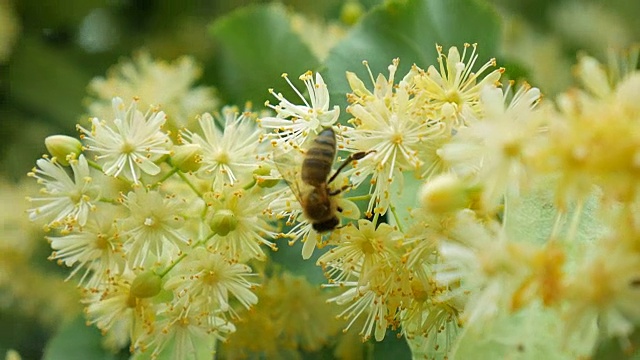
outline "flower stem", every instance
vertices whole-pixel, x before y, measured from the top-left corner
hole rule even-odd
[[[403,227],[399,217],[396,211],[396,210],[395,206],[391,205],[390,206],[390,210],[393,215],[394,219],[399,231],[404,233]]]
[[[172,169],[159,180],[157,182],[153,187],[154,188],[158,186],[168,179],[174,174],[178,172],[180,170],[176,167],[172,167]]]
[[[89,166],[100,171],[101,172],[103,172],[103,170],[101,166],[95,162],[87,159],[87,162]]]
[[[158,274],[161,278],[165,276],[167,274],[180,262],[187,256],[187,253],[183,253],[165,269],[161,272]]]
[[[195,194],[196,194],[201,198],[203,198],[203,195],[193,184],[186,176],[185,174],[179,171],[177,173],[180,178],[193,190]]]

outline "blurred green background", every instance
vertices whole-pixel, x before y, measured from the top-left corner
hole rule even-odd
[[[244,1],[110,0],[69,0],[64,2],[27,0],[0,0],[0,22],[6,27],[10,17],[17,25],[12,29],[2,29],[2,38],[11,37],[0,73],[0,156],[0,171],[13,180],[21,178],[44,149],[42,142],[44,136],[55,133],[75,134],[74,126],[85,112],[83,105],[87,85],[94,76],[104,76],[108,68],[142,48],[148,49],[153,56],[170,61],[184,55],[193,55],[204,68],[200,83],[216,87],[223,102],[242,103],[246,100],[256,100],[259,105],[268,98],[267,87],[284,87],[278,76],[283,70],[254,68],[256,84],[271,84],[261,90],[254,84],[234,84],[232,74],[221,72],[220,63],[228,59],[209,30],[212,23],[244,7],[271,3],[267,1]],[[534,76],[526,76],[533,84],[542,88],[549,96],[572,81],[565,67],[573,63],[577,51],[585,51],[602,58],[609,47],[624,48],[640,37],[640,4],[636,1],[617,0],[611,1],[493,0],[487,5],[495,7],[501,18],[503,31],[500,54],[484,54],[480,46],[480,55],[499,57],[501,65],[530,75],[538,65]],[[316,2],[291,0],[281,2],[283,13],[297,13],[322,24],[336,24],[347,31],[350,23],[382,0],[343,1],[329,0]],[[245,34],[234,31],[235,42],[257,56],[268,66],[273,64],[262,50],[254,47],[249,37],[254,29],[248,29]],[[299,66],[285,71],[296,76],[295,71],[320,68],[321,60],[302,57],[290,60]],[[239,99],[242,88],[252,89],[245,99]],[[327,36],[316,40],[318,46],[331,41]],[[270,80],[257,77],[271,72]],[[281,18],[284,27],[290,19]],[[397,55],[389,54],[385,62]],[[263,98],[254,98],[261,93]]]
[[[269,1],[89,0],[46,1],[38,0],[0,0],[0,194],[1,198],[0,269],[0,357],[8,349],[17,349],[24,359],[41,359],[47,342],[59,329],[59,325],[73,319],[81,307],[67,305],[76,302],[73,284],[60,285],[66,271],[46,259],[50,251],[41,231],[28,225],[22,212],[27,206],[23,200],[25,175],[45,151],[43,139],[52,134],[78,135],[74,126],[88,117],[88,105],[94,95],[88,94],[87,87],[93,78],[107,76],[109,68],[145,49],[154,58],[172,61],[184,55],[192,56],[202,68],[202,75],[195,84],[213,87],[220,104],[244,105],[249,100],[258,111],[270,97],[267,89],[272,88],[287,94],[288,88],[280,76],[285,71],[294,79],[308,69],[322,71],[336,104],[345,105],[344,71],[363,71],[360,63],[366,55],[374,71],[385,72],[392,58],[399,57],[405,69],[415,61],[422,69],[436,62],[435,41],[446,47],[479,41],[479,65],[494,56],[512,79],[525,78],[551,98],[574,82],[570,70],[578,52],[583,51],[605,61],[608,49],[623,49],[640,40],[640,1],[553,0],[433,1],[331,0],[317,1],[295,0],[276,2]],[[292,262],[285,251],[277,254],[290,269],[298,271],[300,264]],[[322,278],[316,270],[305,275],[316,283]],[[291,257],[299,257],[299,250],[293,250]],[[407,50],[414,43],[421,47]],[[477,38],[465,40],[470,33]]]

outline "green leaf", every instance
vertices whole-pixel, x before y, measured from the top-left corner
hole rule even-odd
[[[411,351],[404,336],[398,338],[398,332],[394,331],[388,330],[382,342],[373,342],[373,351],[372,358],[373,360],[396,359],[400,360],[403,359],[411,359]]]
[[[419,193],[421,187],[425,182],[424,180],[415,178],[417,177],[411,172],[404,172],[402,182],[397,177],[391,184],[391,194],[394,200],[393,202],[394,208],[388,213],[389,223],[400,226],[403,231],[407,231],[407,225],[412,223],[411,211],[420,206],[417,194]]]
[[[536,188],[521,194],[517,197],[508,197],[506,200],[504,221],[506,225],[505,228],[509,238],[518,241],[539,244],[544,244],[548,239],[554,225],[554,222],[557,216],[557,209],[554,204],[554,195],[553,190],[543,184]]]
[[[270,257],[273,262],[283,269],[299,276],[302,275],[312,284],[323,284],[327,282],[321,267],[317,266],[316,262],[321,255],[328,250],[327,248],[321,249],[315,249],[312,257],[305,260],[302,257],[302,241],[298,241],[292,246],[288,245],[287,241],[280,240],[282,241],[278,241],[278,251],[270,253]]]
[[[53,2],[44,2],[37,0],[22,0],[15,3],[23,19],[25,29],[28,30],[36,29],[41,31],[45,29],[56,31],[57,30],[70,31],[76,27],[91,11],[97,8],[103,7],[110,2],[107,0],[66,0],[64,4]]]
[[[2,108],[0,111],[2,113],[0,133],[0,172],[9,178],[16,181],[24,178],[25,174],[33,168],[36,159],[46,152],[43,139],[49,135],[60,131],[59,128],[48,123],[35,121],[31,115],[14,108]],[[48,255],[44,255],[44,259]]]
[[[88,327],[83,317],[79,315],[76,319],[60,329],[56,335],[50,340],[45,349],[43,359],[46,360],[67,360],[100,359],[110,360],[119,358],[117,356],[106,351],[101,345],[102,337],[99,330],[94,327]]]
[[[611,338],[603,340],[598,344],[593,356],[593,360],[605,360],[609,359],[632,360],[636,360],[640,359],[640,328],[636,327],[633,332],[629,335],[628,339],[622,340],[618,338]]]
[[[128,360],[164,360],[183,359],[187,360],[202,359],[215,359],[214,355],[216,346],[216,338],[212,335],[205,338],[192,336],[189,341],[192,347],[192,352],[190,351],[185,352],[184,343],[179,342],[178,338],[174,337],[167,341],[163,339],[163,350],[158,354],[153,354],[153,350],[149,349],[144,352],[138,352],[132,355]]]
[[[293,99],[296,95],[282,79],[280,74],[287,73],[294,79],[306,71],[318,67],[318,61],[296,33],[292,30],[288,14],[282,6],[274,4],[263,6],[252,6],[241,9],[219,19],[212,24],[210,31],[219,46],[217,63],[213,70],[219,80],[216,85],[229,103],[242,104],[246,101],[251,101],[259,106],[270,97],[267,89],[274,88],[288,98]]]
[[[562,320],[553,309],[547,309],[541,306],[531,306],[517,313],[511,314],[502,314],[496,318],[486,322],[477,322],[471,326],[463,329],[457,340],[454,353],[449,356],[456,359],[508,359],[533,360],[538,359],[561,360],[576,359],[575,354],[568,353],[563,345],[563,327]]]
[[[436,43],[447,49],[451,46],[461,47],[464,43],[478,43],[479,60],[477,66],[496,56],[500,37],[500,21],[495,11],[483,2],[474,0],[412,0],[404,1],[389,1],[367,14],[331,52],[326,62],[326,78],[332,97],[332,102],[342,106],[346,105],[345,93],[351,92],[345,77],[345,71],[353,71],[362,79],[370,78],[361,62],[366,59],[374,74],[381,73],[386,74],[388,66],[394,58],[400,58],[398,77],[404,76],[413,63],[424,69],[437,61]]]
[[[8,303],[12,305],[5,304],[0,312],[0,344],[0,358],[5,359],[5,355],[9,349],[17,350],[23,359],[34,359],[42,357],[42,350],[46,341],[50,335],[50,331],[42,326],[36,318],[28,315],[16,305],[14,301],[21,301],[17,299]],[[3,294],[6,294],[7,287],[4,287]]]
[[[567,213],[558,220],[558,210],[555,205],[555,186],[552,179],[543,179],[517,197],[511,197],[506,200],[505,228],[509,238],[518,241],[540,244],[547,242],[554,226],[558,227],[558,235],[563,236],[574,230],[578,242],[593,241],[606,233],[607,229],[599,218],[599,193],[595,192],[578,208],[575,204],[568,207]]]

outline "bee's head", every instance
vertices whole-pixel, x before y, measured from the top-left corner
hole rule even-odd
[[[317,222],[312,224],[313,229],[319,233],[327,232],[333,230],[338,226],[340,222],[337,216],[335,216],[331,218],[321,222]]]

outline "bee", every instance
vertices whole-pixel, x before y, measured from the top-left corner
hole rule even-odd
[[[323,129],[317,136],[304,155],[299,171],[288,171],[282,162],[275,162],[280,172],[301,205],[305,216],[311,222],[313,229],[319,233],[327,232],[335,229],[340,223],[337,213],[343,210],[336,205],[334,197],[349,187],[348,185],[332,190],[329,185],[334,181],[342,170],[353,161],[361,159],[372,151],[352,153],[342,162],[335,172],[330,176],[337,152],[336,136],[333,128],[328,127]]]

